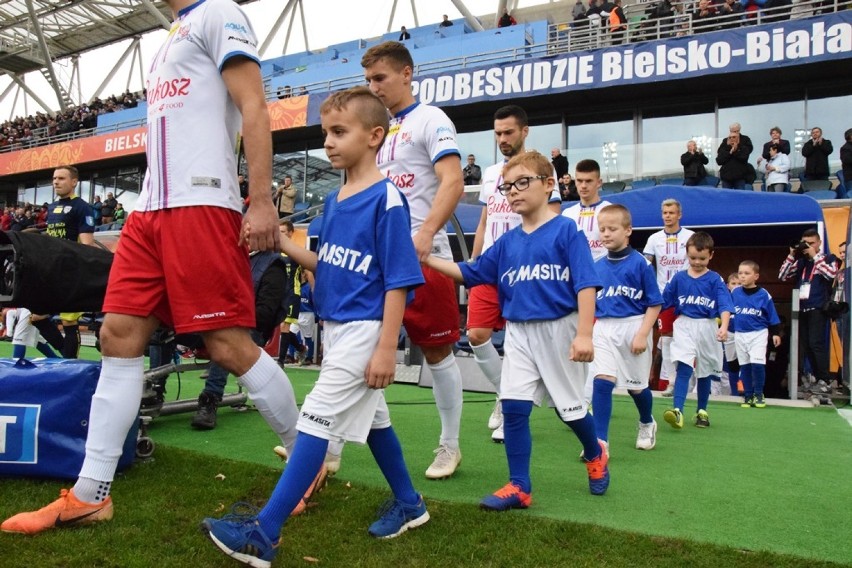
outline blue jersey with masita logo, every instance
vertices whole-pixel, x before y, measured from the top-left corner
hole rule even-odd
[[[780,323],[771,295],[764,289],[760,288],[750,294],[746,292],[744,288],[738,287],[732,291],[732,297],[736,318],[731,320],[735,325],[735,331],[742,332],[759,331]]]
[[[499,302],[503,318],[515,322],[559,319],[577,310],[577,293],[584,288],[596,288],[600,286],[587,241],[574,222],[565,217],[557,216],[527,235],[521,225],[507,232],[471,264],[459,263],[466,286],[470,287],[485,283],[497,285]]]
[[[719,274],[711,270],[696,278],[689,275],[687,269],[676,273],[663,292],[664,308],[674,307],[676,316],[682,315],[695,319],[706,319],[719,317],[721,312],[734,312],[730,293]]]
[[[388,180],[383,180],[366,189],[339,202],[339,190],[332,193],[326,199],[318,246],[318,261],[313,299],[316,312],[322,320],[342,323],[364,320],[383,320],[384,294],[389,290],[415,287],[425,283],[410,233],[410,222],[407,202],[395,185]],[[413,292],[409,291],[407,301],[413,299]]]
[[[656,274],[644,256],[631,248],[628,248],[625,255],[615,258],[608,255],[598,259],[594,264],[603,287],[597,292],[595,318],[623,318],[638,315],[644,315],[649,306],[660,306],[663,302],[656,279]]]

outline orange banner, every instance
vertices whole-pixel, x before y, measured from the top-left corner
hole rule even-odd
[[[27,149],[0,154],[0,176],[52,169],[60,165],[89,163],[107,159],[145,153],[147,130],[144,126],[117,132],[73,140]],[[307,122],[308,96],[300,96],[275,101],[268,104],[272,131],[276,131],[305,126]]]

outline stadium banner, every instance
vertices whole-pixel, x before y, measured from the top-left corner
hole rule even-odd
[[[88,163],[125,156],[145,153],[147,134],[147,127],[141,126],[116,132],[87,137],[16,151],[0,154],[0,176],[50,169],[63,165]],[[301,127],[307,125],[308,96],[297,96],[268,103],[272,131]]]
[[[852,11],[848,10],[815,17],[662,40],[622,45],[581,52],[555,53],[551,56],[415,77],[412,83],[414,95],[421,103],[442,106],[451,106],[483,101],[529,97],[581,90],[685,79],[704,76],[782,68],[824,61],[841,60],[852,57]]]

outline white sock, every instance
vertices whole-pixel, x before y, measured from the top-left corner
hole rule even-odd
[[[338,457],[342,455],[344,445],[344,441],[340,440],[334,440],[329,442],[327,450],[327,455]]]
[[[433,392],[441,421],[442,429],[440,443],[454,449],[459,448],[459,437],[463,398],[461,373],[454,356],[451,352],[444,360],[429,367],[433,377]]]
[[[279,437],[285,447],[291,455],[294,447],[297,431],[296,426],[299,414],[292,385],[284,372],[264,350],[258,349],[260,355],[258,359],[245,375],[238,378],[239,383],[246,389],[253,403],[272,429]]]
[[[494,386],[499,395],[500,387],[502,367],[502,362],[498,352],[490,339],[488,341],[477,346],[471,345],[474,358],[485,376]]]
[[[97,492],[99,487],[112,482],[127,434],[137,418],[143,390],[144,357],[126,358],[103,357],[100,377],[92,400],[89,417],[85,457],[74,492],[77,498],[86,502],[99,502]],[[109,492],[108,484],[105,495],[101,495],[101,500],[105,499]]]
[[[662,336],[660,339],[662,362],[661,367],[660,378],[667,380],[670,385],[674,385],[676,374],[676,364],[671,359],[671,345],[673,338],[669,336]]]

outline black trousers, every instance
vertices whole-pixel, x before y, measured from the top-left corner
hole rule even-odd
[[[814,374],[818,380],[829,382],[829,358],[828,319],[819,308],[800,313],[799,321],[800,345],[806,358],[810,360]]]

